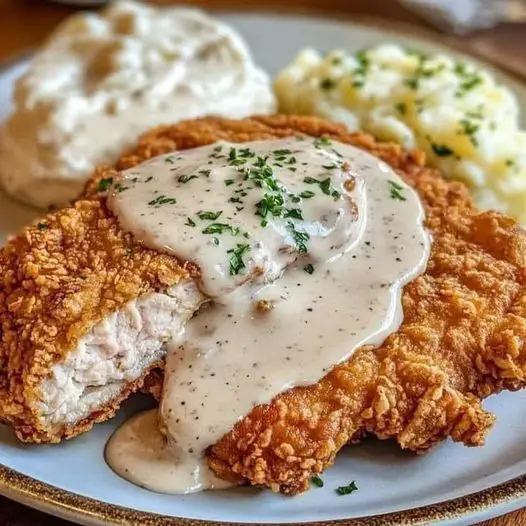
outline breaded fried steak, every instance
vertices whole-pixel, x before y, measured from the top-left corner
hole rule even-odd
[[[366,134],[349,134],[344,127],[315,118],[274,116],[232,121],[211,117],[153,130],[117,162],[117,169],[129,168],[159,154],[206,145],[221,139],[237,143],[302,135],[326,137],[362,148],[387,162],[418,192],[426,211],[426,224],[434,240],[426,272],[405,287],[403,295],[404,324],[378,348],[364,347],[314,385],[294,388],[276,397],[270,404],[256,406],[233,430],[208,449],[209,465],[219,477],[238,483],[264,485],[287,494],[306,490],[311,476],[331,464],[340,447],[366,433],[397,440],[402,447],[420,451],[449,436],[468,445],[481,445],[494,419],[482,409],[479,399],[502,389],[518,389],[524,385],[526,355],[522,343],[526,335],[525,232],[513,220],[495,212],[477,212],[462,184],[446,182],[437,171],[425,168],[422,154],[404,152],[397,146],[377,143]],[[12,424],[18,436],[25,441],[55,442],[75,435],[112,416],[123,399],[140,386],[148,372],[162,362],[167,335],[190,318],[206,299],[194,283],[199,271],[193,264],[144,248],[123,231],[106,205],[105,182],[117,174],[114,169],[100,168],[89,183],[82,199],[21,232],[0,253],[0,301],[1,331],[0,356],[0,418]],[[150,376],[148,386],[155,388],[158,383]]]

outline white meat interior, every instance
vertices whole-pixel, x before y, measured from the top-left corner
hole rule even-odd
[[[164,293],[150,293],[139,298],[95,325],[73,352],[69,353],[65,361],[54,366],[52,372],[42,385],[40,408],[45,425],[60,425],[64,423],[75,423],[86,417],[93,411],[103,407],[116,397],[129,383],[139,378],[146,369],[164,356],[169,337],[179,331],[206,299],[193,281],[187,280],[170,288]]]

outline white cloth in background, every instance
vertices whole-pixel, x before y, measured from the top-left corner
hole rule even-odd
[[[472,30],[492,27],[500,22],[526,22],[526,0],[400,0],[400,2],[440,29],[460,34],[466,33]]]

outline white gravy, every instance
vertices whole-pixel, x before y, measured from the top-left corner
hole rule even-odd
[[[200,288],[212,300],[187,325],[182,334],[175,334],[168,353],[162,398],[158,413],[138,415],[115,433],[107,448],[107,461],[117,473],[135,483],[159,492],[184,493],[225,486],[208,469],[204,453],[256,405],[267,403],[284,390],[318,381],[335,365],[349,358],[354,350],[366,344],[380,345],[402,323],[401,288],[425,269],[431,243],[423,225],[423,210],[417,194],[387,165],[366,152],[344,144],[310,137],[236,144],[220,143],[155,158],[122,174],[113,184],[108,203],[124,227],[145,245],[196,263],[201,270]]]

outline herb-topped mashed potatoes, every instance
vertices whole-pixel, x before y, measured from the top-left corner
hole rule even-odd
[[[339,50],[323,56],[312,50],[304,50],[276,78],[275,87],[282,111],[289,113],[314,114],[342,122],[352,129],[362,129],[383,140],[395,141],[410,149],[417,148],[426,152],[430,163],[452,178],[464,181],[471,187],[479,207],[497,209],[513,215],[526,225],[526,133],[520,129],[518,104],[512,92],[497,83],[489,72],[475,65],[459,61],[444,55],[427,55],[394,45],[384,45],[351,55]]]

